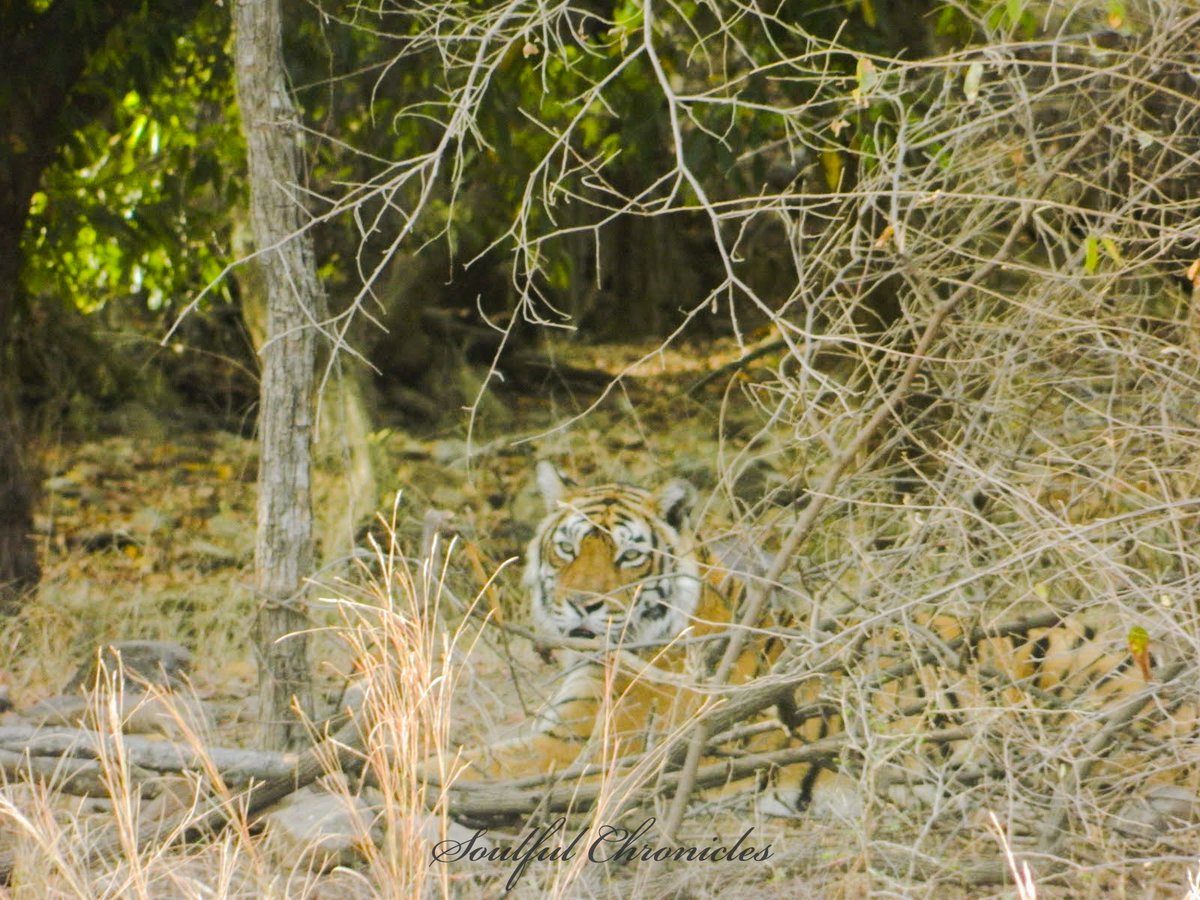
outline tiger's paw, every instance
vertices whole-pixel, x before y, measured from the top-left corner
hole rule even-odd
[[[756,799],[756,810],[763,815],[785,818],[810,817],[836,821],[857,821],[863,817],[865,806],[858,782],[844,774],[823,771],[813,784],[801,783],[794,786],[778,786],[758,795]]]

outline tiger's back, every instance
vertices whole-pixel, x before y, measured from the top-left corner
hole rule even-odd
[[[943,803],[954,794],[978,807],[981,785],[991,783],[1007,797],[1023,796],[1030,830],[1060,828],[1059,812],[1081,808],[1079,797],[1088,793],[1094,818],[1115,827],[1166,828],[1195,817],[1198,707],[1192,692],[1173,679],[1182,665],[1156,666],[1149,656],[1140,662],[1129,652],[1120,622],[1093,624],[1088,617],[1048,614],[1019,621],[982,624],[981,617],[916,616],[903,626],[887,622],[862,631],[858,651],[831,677],[803,682],[797,693],[793,733],[804,743],[839,733],[854,750],[835,764],[797,766],[787,776],[796,789],[791,805],[862,815],[864,801],[879,797],[900,805]],[[859,625],[845,622],[847,642]]]

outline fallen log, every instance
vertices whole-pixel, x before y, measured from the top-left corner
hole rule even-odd
[[[311,783],[332,768],[354,769],[363,745],[359,723],[352,719],[330,737],[299,755],[286,774],[264,782],[252,781],[246,789],[233,797],[213,796],[196,806],[157,820],[144,821],[139,826],[134,844],[140,848],[165,847],[221,830],[235,815],[243,814],[250,819],[292,792]],[[111,827],[95,834],[86,851],[88,860],[97,860],[121,855],[129,844],[129,837]],[[13,850],[0,850],[0,885],[9,885],[17,859]]]
[[[52,757],[32,757],[0,748],[0,771],[8,781],[37,780],[50,786],[55,790],[75,796],[100,796],[108,793],[108,787],[103,778],[100,764],[94,760],[86,760]]]
[[[267,807],[331,770],[353,771],[361,767],[367,724],[353,717],[330,736],[300,755],[264,754],[257,751],[203,750],[151,740],[123,738],[126,748],[137,744],[146,754],[137,758],[156,765],[211,759],[219,771],[218,757],[231,764],[256,757],[284,767],[282,772],[264,781],[252,780],[245,790],[232,797],[227,791],[159,821],[143,822],[136,835],[136,847],[162,848],[218,830],[236,818],[254,822]],[[578,782],[600,773],[583,764],[553,775],[498,782],[461,782],[442,787],[432,783],[429,797],[437,797],[439,786],[455,818],[478,821],[523,817],[536,812],[588,811],[606,789],[598,780]],[[703,765],[687,774],[680,767],[682,754],[675,747],[657,768],[655,792],[680,793],[742,779],[764,768],[800,763],[824,763],[851,748],[851,735],[846,733],[771,752],[746,754]],[[760,682],[728,688],[701,717],[715,735],[786,699],[804,679],[845,666],[845,658],[833,653],[822,665],[772,675]],[[879,672],[870,683],[879,688],[935,661],[935,657],[987,637],[1023,633],[1058,621],[1055,614],[976,629],[933,650]],[[109,736],[72,729],[34,729],[20,726],[0,729],[0,753],[24,740],[44,751],[83,752],[104,746]],[[1164,670],[1164,682],[1154,683],[1122,705],[1089,747],[1101,758],[1108,739],[1183,670],[1180,664]],[[953,743],[971,736],[975,727],[957,727],[887,735],[895,740],[918,740],[925,744]],[[88,849],[89,859],[120,854],[130,842],[112,827],[97,836]],[[15,861],[12,851],[0,851],[0,885],[9,883]],[[985,866],[971,876],[973,884],[1005,876],[1004,866]],[[825,714],[819,702],[810,707],[791,707],[790,714],[796,721]],[[91,769],[71,767],[63,777],[91,778]],[[851,656],[863,637],[847,636],[847,649]],[[158,752],[151,752],[140,745],[153,745]],[[126,754],[132,763],[135,750]],[[26,755],[22,759],[48,759]]]
[[[55,783],[56,787],[68,793],[95,793],[83,773],[92,771],[90,766],[70,766],[62,769],[64,760],[92,761],[117,755],[116,740],[110,735],[92,730],[61,727],[40,728],[35,726],[0,726],[0,768],[9,778],[20,778],[30,773]],[[156,774],[217,770],[228,787],[241,788],[255,781],[263,782],[290,775],[299,761],[299,754],[214,747],[201,747],[130,735],[121,737],[120,753],[130,766]],[[54,776],[67,770],[73,775],[61,783]]]

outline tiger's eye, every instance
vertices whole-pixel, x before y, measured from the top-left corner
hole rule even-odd
[[[639,563],[645,559],[648,554],[644,551],[636,548],[626,550],[620,554],[617,560],[618,564],[627,565],[631,565]]]
[[[556,549],[560,555],[566,558],[572,558],[574,555],[574,548],[572,543],[567,541],[560,541],[556,543]]]

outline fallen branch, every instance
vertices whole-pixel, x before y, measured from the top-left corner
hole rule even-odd
[[[76,796],[90,796],[107,795],[110,789],[103,779],[101,765],[94,760],[47,757],[33,757],[0,748],[0,770],[7,781],[39,780],[47,784],[57,791]]]
[[[214,770],[249,787],[235,797],[219,796],[161,822],[144,822],[137,836],[138,847],[167,846],[223,827],[238,815],[249,819],[330,770],[355,770],[362,756],[364,726],[353,718],[333,734],[300,755],[214,748],[205,750],[142,738],[123,737],[124,753],[131,766],[150,773],[187,769]],[[482,821],[527,816],[535,812],[588,811],[601,798],[602,784],[580,784],[577,779],[600,773],[595,764],[580,764],[550,775],[499,781],[454,783],[444,788],[456,818]],[[30,772],[62,786],[70,784],[81,793],[103,792],[98,763],[91,758],[100,746],[113,747],[113,737],[80,729],[11,726],[0,728],[0,767],[27,776]],[[769,752],[743,754],[698,766],[692,773],[679,769],[689,744],[681,742],[666,761],[657,788],[668,793],[712,787],[747,778],[764,769],[805,763],[821,764],[842,755],[852,744],[853,734],[842,734]],[[783,702],[806,680],[846,668],[843,657],[831,657],[822,665],[733,688],[703,718],[708,733],[719,736],[770,706]],[[997,626],[979,627],[877,673],[867,686],[879,688],[963,647],[990,638],[1018,635],[1059,623],[1061,616],[1051,613]],[[1088,744],[1099,759],[1117,731],[1126,725],[1161,687],[1184,670],[1181,662],[1165,669],[1160,683],[1120,704]],[[950,743],[970,738],[978,729],[975,725],[888,734],[887,740],[918,740],[924,745]],[[92,858],[120,851],[123,843],[114,828],[97,839],[88,852]],[[791,711],[792,724],[829,713],[820,700]],[[985,883],[1005,873],[987,864],[969,878],[972,883]],[[8,883],[14,863],[12,852],[0,852],[0,884]],[[1066,811],[1060,808],[1048,824],[1060,827]],[[850,643],[851,651],[867,637],[865,630]],[[919,706],[899,713],[901,717],[921,712]],[[1077,783],[1085,777],[1090,764],[1076,774]]]
[[[41,728],[34,726],[0,726],[0,767],[11,779],[32,775],[55,782],[57,788],[68,793],[98,793],[89,783],[90,766],[80,764],[67,766],[65,761],[93,761],[103,755],[115,754],[115,739],[110,735],[90,730],[59,727]],[[204,748],[135,736],[124,736],[120,739],[124,756],[131,766],[156,774],[215,769],[228,786],[238,788],[248,785],[252,780],[261,782],[286,776],[293,772],[299,759],[299,754],[213,747]],[[56,775],[69,771],[72,775],[65,783],[57,782]]]
[[[349,770],[354,768],[360,757],[363,744],[359,721],[351,719],[334,734],[302,753],[287,773],[265,782],[252,782],[246,790],[234,797],[211,797],[199,806],[156,821],[143,822],[138,829],[135,846],[145,849],[152,847],[164,848],[199,835],[218,831],[235,817],[244,815],[248,820],[293,792],[311,783],[323,774],[338,768]],[[120,855],[128,843],[128,836],[123,837],[116,828],[95,835],[87,849],[87,859],[93,860]],[[0,885],[9,885],[16,862],[13,850],[0,851]]]
[[[775,675],[763,680],[726,688],[723,697],[702,717],[712,736],[711,745],[721,744],[730,740],[729,730],[790,697],[801,683],[812,678],[845,670],[845,664],[837,658],[831,658],[822,665],[797,672]],[[465,808],[458,796],[481,797],[495,792],[499,805],[493,815],[516,814],[533,810],[524,798],[525,794],[545,799],[550,785],[550,803],[554,801],[556,787],[600,772],[604,768],[594,763],[584,763],[550,774],[502,781],[462,782],[451,785],[449,789],[454,796],[453,811],[459,815]],[[1062,621],[1061,613],[1047,613],[995,626],[978,626],[963,635],[881,671],[865,683],[868,689],[879,689],[892,682],[910,675],[923,666],[933,664],[945,653],[992,638],[1026,634],[1032,630],[1056,625]],[[841,751],[824,752],[827,741],[845,742],[845,736],[836,736],[827,740],[764,754],[735,757],[737,768],[727,771],[728,762],[710,765],[705,771],[725,770],[730,777],[746,777],[768,762],[778,765],[808,761],[811,753],[817,761],[827,759]],[[793,726],[813,718],[832,713],[827,703],[818,701],[790,711],[790,720]],[[687,746],[680,742],[664,766],[665,770],[677,769]],[[572,788],[569,795],[592,802],[592,793]],[[898,712],[900,718],[920,713],[920,706]],[[668,774],[658,783],[671,786],[678,778]],[[867,637],[864,632],[850,643],[851,651]],[[632,764],[637,756],[622,761]],[[956,729],[947,729],[944,734],[956,733]]]
[[[513,787],[513,782],[459,782],[447,788],[455,817],[483,820],[524,816],[536,811],[557,812],[567,811],[584,812],[591,808],[606,787],[600,784],[560,784],[548,790],[544,787]],[[696,772],[696,787],[701,788],[714,787],[749,777],[759,770],[802,763],[819,763],[831,760],[845,751],[851,736],[844,733],[807,744],[764,753],[751,753],[701,766]],[[893,736],[897,741],[919,737],[925,743],[948,743],[964,739],[974,732],[969,728],[953,728],[912,734],[898,734]],[[682,772],[671,772],[658,779],[659,788],[674,790],[680,781]]]
[[[689,387],[686,392],[686,396],[693,396],[699,393],[710,384],[741,370],[756,360],[777,351],[787,348],[787,342],[781,338],[775,338],[761,343],[753,349],[749,348],[738,358],[709,372]]]

